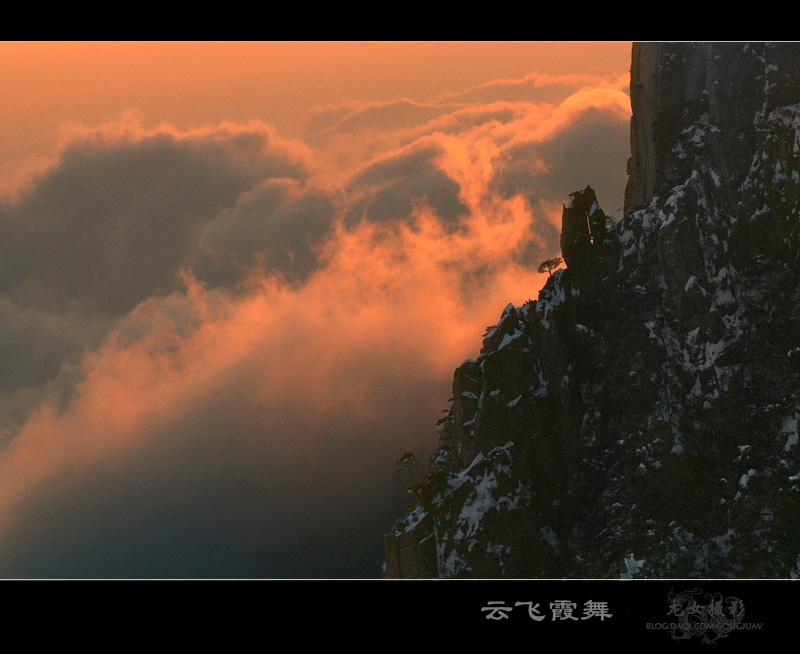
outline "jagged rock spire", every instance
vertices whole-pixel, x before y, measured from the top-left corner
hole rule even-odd
[[[589,263],[594,260],[601,247],[605,244],[608,236],[607,222],[607,216],[598,203],[595,191],[588,184],[584,190],[575,192],[570,195],[571,201],[569,206],[563,206],[561,241],[562,255],[568,268],[575,270],[581,270]]]

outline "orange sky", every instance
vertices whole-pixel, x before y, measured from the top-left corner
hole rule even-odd
[[[608,214],[621,208],[628,152],[630,44],[456,43],[21,43],[0,44],[0,338],[0,556],[0,576],[376,576],[381,536],[405,500],[391,484],[394,460],[411,449],[424,461],[436,446],[435,422],[447,404],[454,367],[480,351],[482,332],[511,304],[536,298],[546,276],[535,272],[539,261],[558,254],[561,205],[572,192],[592,183]]]
[[[0,171],[8,171],[8,164],[21,157],[49,153],[57,142],[59,126],[66,121],[97,125],[135,107],[143,112],[147,124],[166,121],[183,128],[228,120],[241,121],[258,118],[289,132],[297,131],[307,111],[315,105],[331,105],[346,99],[379,102],[404,97],[423,101],[500,78],[522,77],[534,67],[557,75],[578,72],[604,73],[613,70],[628,70],[631,46],[628,42],[590,43],[491,42],[477,43],[339,43],[299,42],[63,43],[0,42]]]

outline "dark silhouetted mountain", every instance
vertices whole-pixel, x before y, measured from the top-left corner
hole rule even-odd
[[[506,307],[497,325],[486,334],[478,359],[465,361],[455,372],[452,409],[441,424],[439,447],[417,494],[421,502],[386,536],[386,577],[576,578],[685,577],[795,577],[800,575],[800,257],[800,43],[647,43],[633,46],[631,77],[631,156],[623,219],[615,223],[606,218],[590,186],[573,194],[563,212],[561,247],[566,266],[553,274],[533,302]]]

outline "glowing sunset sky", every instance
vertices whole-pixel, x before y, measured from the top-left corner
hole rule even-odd
[[[558,254],[561,207],[571,192],[592,184],[607,213],[620,215],[628,154],[630,43],[502,43],[0,43],[0,441],[0,577],[379,577],[383,538],[409,497],[392,483],[396,458],[409,449],[425,461],[437,445],[435,422],[447,405],[455,366],[479,353],[484,326],[496,322],[506,304],[534,300],[546,277],[535,272],[540,261]]]

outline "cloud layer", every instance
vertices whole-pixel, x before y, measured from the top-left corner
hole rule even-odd
[[[508,303],[535,297],[544,280],[536,271],[538,262],[557,253],[559,208],[570,192],[592,183],[609,213],[622,201],[630,108],[622,78],[554,78],[535,73],[521,80],[501,80],[432,102],[345,103],[312,111],[302,140],[285,138],[264,123],[225,124],[183,132],[167,124],[146,130],[136,115],[68,134],[59,158],[27,188],[0,206],[0,496],[0,576],[231,577],[380,576],[381,537],[404,501],[402,490],[391,485],[395,458],[409,449],[424,457],[436,447],[435,420],[446,405],[453,368],[480,348],[480,335]]]

